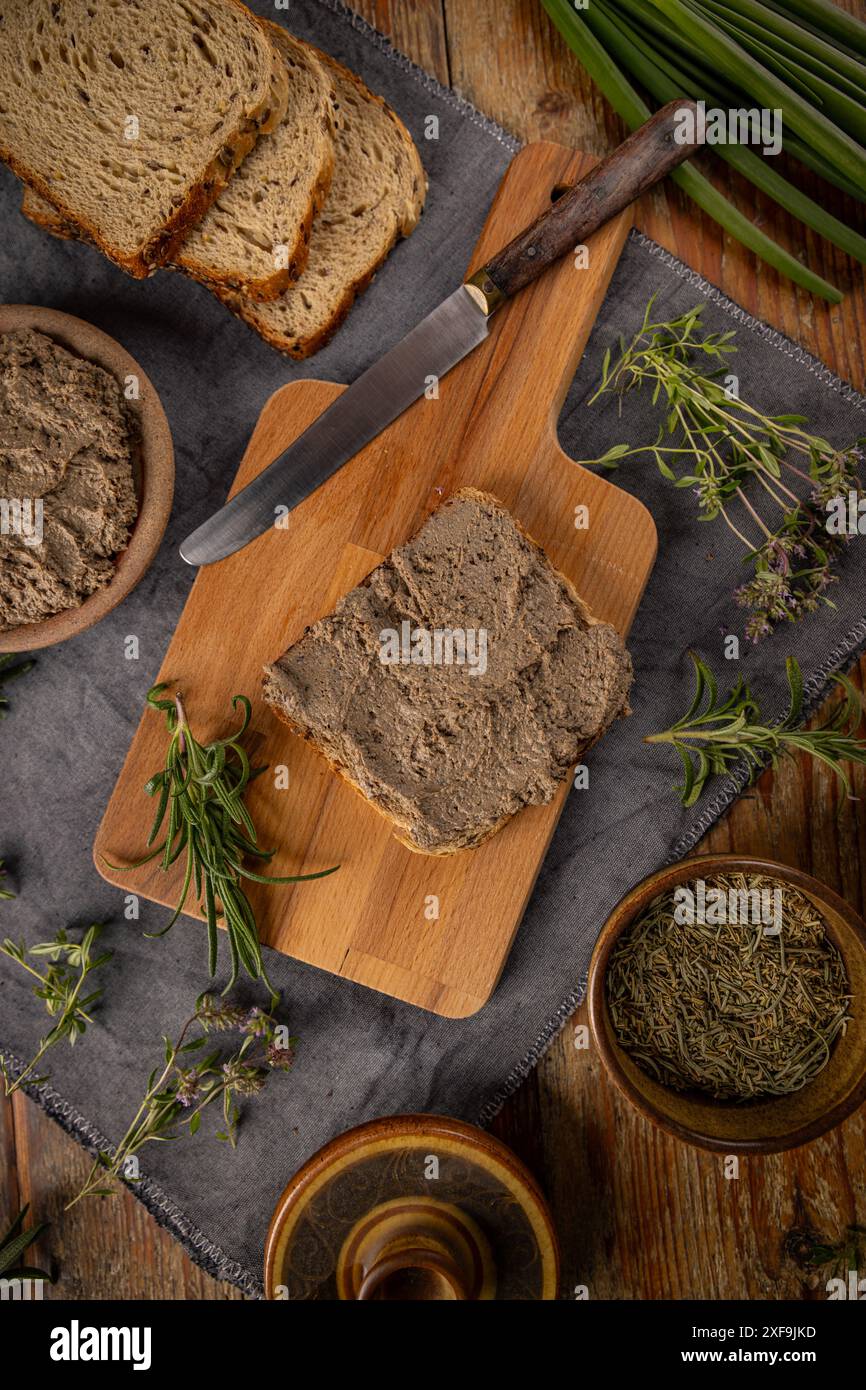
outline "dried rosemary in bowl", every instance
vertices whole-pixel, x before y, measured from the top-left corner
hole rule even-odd
[[[723,1101],[742,1101],[789,1094],[802,1088],[822,1070],[851,1018],[849,983],[841,956],[827,935],[822,918],[806,896],[789,885],[768,877],[734,874],[692,883],[659,896],[616,944],[611,954],[606,977],[607,1006],[617,1041],[634,1062],[657,1081],[679,1091],[697,1090]]]

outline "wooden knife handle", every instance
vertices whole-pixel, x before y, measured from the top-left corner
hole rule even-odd
[[[491,311],[500,297],[485,290],[484,277],[506,298],[530,283],[564,254],[582,244],[587,237],[688,158],[697,146],[682,140],[685,110],[696,113],[695,103],[685,98],[669,102],[578,182],[535,221],[492,258],[470,282],[485,291]]]

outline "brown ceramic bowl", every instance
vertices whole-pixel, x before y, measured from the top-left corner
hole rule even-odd
[[[608,1073],[616,1086],[646,1117],[676,1137],[697,1146],[727,1153],[772,1153],[811,1142],[847,1117],[866,1099],[866,924],[839,896],[802,871],[769,860],[733,855],[709,855],[687,859],[655,873],[634,887],[614,909],[597,942],[589,967],[588,1002],[592,1034]],[[678,1092],[653,1080],[632,1061],[616,1042],[607,1008],[605,980],[609,958],[616,941],[658,895],[700,878],[707,879],[724,872],[772,876],[794,886],[813,902],[825,922],[827,933],[844,960],[853,997],[852,1020],[844,1037],[839,1038],[824,1069],[805,1087],[791,1095],[737,1104],[718,1101],[696,1092]]]
[[[160,544],[171,510],[174,482],[174,458],[170,427],[154,387],[135,360],[113,339],[84,320],[51,308],[22,305],[0,305],[0,334],[25,327],[43,333],[71,351],[102,366],[122,383],[129,374],[139,377],[139,399],[128,402],[139,420],[141,447],[134,464],[139,511],[127,548],[117,557],[115,573],[109,584],[93,593],[82,605],[63,611],[43,621],[0,632],[0,653],[29,651],[58,643],[91,627],[115,607],[131,592],[150,566]]]
[[[535,1179],[515,1155],[496,1138],[468,1124],[443,1116],[411,1114],[376,1119],[338,1136],[310,1158],[285,1188],[272,1217],[265,1246],[265,1290],[267,1299],[343,1301],[418,1301],[555,1300],[558,1286],[558,1246],[547,1204]]]

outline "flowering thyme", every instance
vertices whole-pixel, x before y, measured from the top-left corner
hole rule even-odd
[[[139,1182],[137,1154],[146,1143],[177,1139],[184,1131],[192,1135],[198,1131],[205,1108],[221,1100],[224,1127],[215,1136],[235,1146],[240,1112],[237,1100],[258,1095],[272,1070],[288,1071],[294,1058],[295,1039],[289,1037],[287,1028],[263,1008],[246,1009],[205,993],[196,1002],[195,1013],[185,1022],[175,1042],[164,1036],[165,1063],[161,1073],[158,1068],[151,1073],[143,1099],[129,1128],[114,1153],[99,1152],[82,1188],[67,1206],[71,1207],[85,1196],[111,1195],[117,1188],[104,1185],[122,1177],[126,1182]],[[242,1040],[227,1054],[215,1049],[196,1061],[192,1055],[204,1047],[211,1033],[239,1032]]]
[[[652,322],[653,295],[640,329],[630,343],[620,340],[620,357],[613,363],[610,348],[605,354],[600,385],[588,404],[607,392],[622,396],[643,386],[652,390],[652,404],[664,403],[666,415],[653,445],[618,444],[583,466],[612,468],[633,455],[649,455],[668,482],[694,492],[702,522],[721,518],[745,549],[744,561],[752,567],[752,578],[735,589],[736,602],[750,612],[745,635],[754,642],[769,634],[780,621],[797,621],[823,604],[833,606],[827,592],[838,579],[832,569],[850,537],[829,530],[827,508],[841,499],[860,498],[861,438],[843,450],[804,429],[806,417],[791,414],[767,415],[741,399],[731,377],[727,387],[718,380],[735,350],[733,331],[701,334],[703,304],[668,322]],[[705,358],[710,372],[702,374],[692,363]],[[677,442],[664,444],[666,434]],[[683,462],[687,471],[674,471]]]

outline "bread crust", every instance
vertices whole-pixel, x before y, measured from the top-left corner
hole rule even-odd
[[[423,847],[411,839],[411,824],[378,804],[349,773],[343,764],[334,759],[311,732],[298,725],[281,706],[266,698],[266,702],[276,717],[296,735],[315,748],[328,764],[364,801],[388,821],[397,840],[413,853],[431,857],[441,857],[478,847],[497,833],[525,807],[504,815],[494,824],[480,829],[476,835],[446,842],[434,849]],[[551,564],[543,549],[501,501],[491,494],[466,486],[443,500],[430,516],[458,500],[470,500],[480,503],[489,509],[505,513],[526,541],[541,553],[547,564]],[[556,570],[587,626],[597,626],[602,621],[594,616],[567,576]],[[627,700],[596,735],[580,746],[577,757],[583,757],[607,731],[615,719],[631,713]],[[411,541],[430,519],[428,515],[404,543]],[[559,781],[560,787],[572,775],[569,768]],[[270,676],[270,668],[266,668],[265,687]],[[311,629],[309,624],[302,637]]]
[[[268,39],[270,63],[267,85],[260,102],[242,121],[237,130],[224,141],[222,152],[210,161],[168,220],[131,254],[113,245],[100,235],[93,223],[75,213],[57,192],[36,171],[31,169],[6,146],[0,143],[0,157],[24,183],[31,187],[56,209],[65,223],[79,231],[117,265],[135,278],[146,278],[168,260],[183,240],[189,228],[199,221],[227,183],[234,171],[254,146],[260,135],[270,133],[282,119],[288,106],[288,76],[282,59]],[[265,27],[240,0],[224,0],[263,32]]]
[[[287,266],[275,271],[266,279],[249,279],[229,271],[218,274],[184,250],[182,244],[166,268],[179,270],[217,294],[220,289],[241,294],[256,302],[272,301],[298,281],[306,268],[309,255],[309,244],[314,222],[325,202],[334,171],[334,157],[332,148],[325,157],[315,184],[311,191],[309,204],[298,227],[295,243],[289,250]]]
[[[298,230],[297,241],[289,255],[289,265],[266,280],[244,282],[242,277],[225,272],[221,288],[244,293],[246,297],[262,303],[276,298],[298,280],[306,267],[313,224],[326,199],[334,168],[334,156],[332,145],[323,163],[317,182],[311,192],[311,201]],[[32,223],[57,238],[94,246],[93,240],[67,221],[56,208],[45,200],[37,204],[33,200],[33,190],[25,183],[22,195],[21,212]],[[162,268],[178,270],[201,283],[218,295],[218,287],[205,267],[189,255],[178,255]]]
[[[309,254],[309,244],[314,222],[324,204],[331,181],[335,162],[332,147],[323,164],[318,181],[312,191],[310,204],[299,228],[297,242],[290,254],[288,267],[266,280],[245,283],[240,276],[234,277],[227,271],[223,278],[223,289],[244,293],[246,297],[261,303],[276,298],[298,280],[306,267]],[[57,238],[92,245],[93,241],[64,219],[60,212],[45,200],[38,204],[33,201],[33,190],[25,183],[22,194],[21,213],[32,223]],[[202,265],[197,265],[191,256],[178,257],[161,268],[178,270],[203,284],[217,294],[218,288]]]
[[[93,245],[92,240],[79,234],[78,230],[65,220],[54,206],[39,195],[40,200],[39,204],[34,204],[33,199],[36,192],[30,185],[23,183],[22,190],[21,213],[30,221],[41,229],[60,239],[78,241],[87,244]]]

